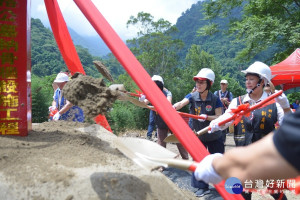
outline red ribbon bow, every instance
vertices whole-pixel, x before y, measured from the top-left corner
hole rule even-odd
[[[233,123],[235,124],[233,125],[237,125],[241,120],[243,116],[249,117],[250,115],[250,104],[248,103],[244,104],[239,105],[237,108],[235,108],[231,109],[231,113],[235,114],[234,115],[234,119],[235,119]]]

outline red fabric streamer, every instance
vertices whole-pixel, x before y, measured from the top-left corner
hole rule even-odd
[[[83,68],[80,60],[75,48],[68,30],[66,24],[56,0],[44,0],[48,16],[53,34],[63,58],[68,68],[72,75],[76,72],[81,72],[79,73],[85,74],[85,72]]]
[[[234,123],[233,121],[234,125],[237,125],[241,120],[243,116],[249,117],[251,113],[249,112],[245,112],[248,111],[250,107],[250,104],[248,103],[245,104],[242,104],[237,107],[238,108],[232,109],[231,110],[231,111],[234,115],[235,121],[234,119]],[[243,113],[246,113],[243,115],[242,113],[241,115],[242,111],[244,111]]]
[[[104,115],[100,115],[100,114],[94,118],[94,120],[95,122],[103,127],[107,130],[111,132],[113,132],[105,116]]]
[[[68,68],[72,75],[76,72],[77,72],[81,73],[85,75],[85,72],[82,65],[70,35],[68,30],[66,24],[56,0],[44,0],[48,16],[53,33],[54,36],[60,51],[65,62]],[[112,132],[111,128],[105,116],[103,115],[98,115],[98,116],[94,118],[95,122],[99,124],[105,128],[109,131]]]
[[[162,92],[151,79],[151,78],[147,72],[112,28],[103,16],[91,1],[92,0],[74,0],[74,1],[109,48],[131,77],[155,107],[160,115],[175,135],[185,148],[191,155],[195,161],[199,162],[206,156],[209,154],[207,150],[189,127],[168,101]],[[241,195],[232,195],[227,192],[224,187],[224,180],[221,184],[215,185],[217,190],[220,194],[220,195],[226,199],[243,199]]]

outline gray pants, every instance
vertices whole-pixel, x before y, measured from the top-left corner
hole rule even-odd
[[[168,133],[168,129],[162,129],[158,128],[157,131],[158,144],[166,148],[166,144],[163,140],[167,137]],[[181,143],[178,143],[176,144],[180,154],[182,158],[183,159],[187,160],[189,159],[188,154],[188,152],[186,151]]]

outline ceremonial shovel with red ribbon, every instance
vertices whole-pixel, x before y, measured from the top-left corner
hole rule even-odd
[[[231,111],[233,114],[232,116],[218,123],[218,126],[221,126],[225,124],[234,120],[234,125],[236,125],[239,123],[243,116],[247,116],[246,117],[250,116],[250,115],[252,111],[261,107],[265,104],[266,104],[275,98],[281,95],[284,92],[281,90],[277,92],[267,97],[267,98],[252,106],[251,107],[249,103],[239,105],[237,108],[231,110]],[[179,143],[179,141],[176,137],[175,135],[169,135],[171,136],[166,137],[164,141],[164,142],[173,143]],[[195,134],[198,136],[199,136],[206,133],[211,130],[211,127],[209,126],[203,129],[202,129]]]
[[[116,89],[117,87],[120,92],[120,97],[118,97],[119,100],[128,101],[132,103],[137,106],[144,108],[146,108],[152,110],[156,112],[156,109],[152,106],[145,105],[144,102],[140,102],[140,101],[134,98],[127,96],[129,95],[132,96],[139,97],[143,94],[140,91],[136,90],[136,93],[129,92],[125,91],[123,84],[114,84],[109,87],[112,89]],[[182,116],[197,119],[205,119],[205,117],[199,115],[195,115],[187,113],[177,111],[178,114]],[[119,89],[122,88],[124,89]],[[127,95],[124,94],[129,94]]]
[[[233,114],[232,116],[218,123],[218,126],[221,126],[225,124],[234,120],[234,125],[236,125],[239,123],[243,116],[249,117],[252,111],[257,109],[261,107],[265,104],[269,102],[282,94],[284,92],[281,90],[269,96],[265,99],[252,106],[248,103],[240,105],[236,108],[231,110],[231,111]],[[209,126],[197,132],[197,134],[201,134],[203,130],[204,131],[206,132],[211,130],[211,127]]]

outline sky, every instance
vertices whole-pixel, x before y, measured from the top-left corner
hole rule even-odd
[[[126,26],[127,21],[129,20],[130,16],[137,16],[137,13],[142,12],[150,13],[154,18],[156,20],[162,18],[174,24],[181,15],[184,12],[192,6],[195,3],[199,0],[91,0],[112,27],[123,40],[129,39],[135,37],[137,30],[132,26],[128,28]],[[96,36],[97,34],[76,5],[72,0],[57,0],[67,25],[82,36]],[[31,18],[39,18],[46,27],[50,27],[44,2],[44,0],[31,0]]]

